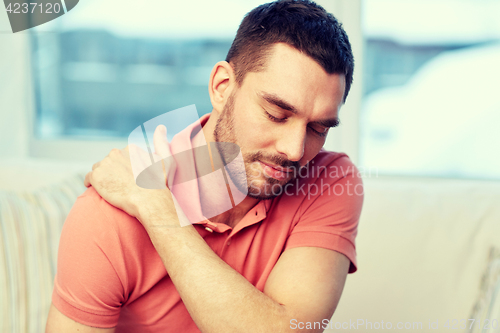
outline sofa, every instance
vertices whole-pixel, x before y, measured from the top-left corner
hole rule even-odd
[[[500,332],[500,182],[445,179],[410,179],[374,177],[365,180],[365,200],[356,241],[359,270],[348,278],[339,306],[332,319],[332,323],[359,321],[360,326],[355,326],[357,331],[377,331],[376,322],[382,331],[389,331],[405,326],[404,332]],[[342,327],[341,331],[355,331],[350,324],[348,330]],[[380,324],[391,322],[392,329]],[[334,327],[325,331],[340,331]]]
[[[7,333],[43,332],[51,301],[54,276],[56,268],[58,243],[63,223],[76,198],[85,190],[83,183],[85,166],[46,160],[20,159],[7,159],[0,162],[0,332]]]
[[[360,222],[357,243],[358,271],[348,276],[345,288],[336,312],[330,321],[309,324],[322,326],[326,332],[343,331],[388,331],[399,329],[409,332],[500,332],[500,236],[500,182],[421,178],[390,178],[373,176],[365,178],[365,202]],[[83,179],[91,164],[79,164],[71,165],[66,162],[23,160],[0,164],[0,332],[14,333],[43,332],[49,308],[56,265],[58,241],[64,220],[77,196],[85,190]]]

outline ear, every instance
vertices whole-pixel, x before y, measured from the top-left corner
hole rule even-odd
[[[232,67],[227,61],[221,61],[216,64],[212,70],[210,77],[209,84],[209,93],[212,105],[214,110],[220,114],[223,110],[229,96],[230,96],[235,84],[235,79],[234,72]]]

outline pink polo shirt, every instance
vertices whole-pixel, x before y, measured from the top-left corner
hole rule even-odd
[[[103,328],[116,327],[116,332],[200,332],[191,318],[146,232],[138,220],[107,203],[91,186],[77,199],[64,224],[59,246],[57,271],[52,300],[57,309],[69,318],[86,325]],[[262,292],[267,279],[283,251],[295,247],[319,247],[343,253],[351,262],[348,273],[356,272],[355,238],[363,200],[363,187],[358,171],[346,155],[322,150],[309,164],[307,171],[278,197],[270,200],[264,200],[255,205],[233,229],[225,224],[204,220],[194,225],[196,229],[216,254]],[[200,129],[199,125],[193,124],[174,137],[171,143],[173,153],[190,149],[193,132]],[[203,126],[208,118],[207,114],[200,119]]]

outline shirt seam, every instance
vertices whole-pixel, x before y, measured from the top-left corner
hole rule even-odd
[[[79,311],[89,314],[106,317],[110,317],[119,315],[119,311],[115,314],[103,314],[95,312],[84,307],[82,309],[80,306],[76,306],[72,301],[68,299],[64,296],[58,291],[58,288],[54,288],[56,293],[61,299],[63,301],[73,308]]]
[[[304,233],[313,233],[317,234],[319,233],[329,235],[334,235],[339,237],[347,241],[348,242],[355,248],[355,246],[352,242],[352,241],[342,235],[341,235],[337,233],[331,233],[323,231],[306,230],[304,231],[296,231],[289,235],[288,239],[295,234]]]

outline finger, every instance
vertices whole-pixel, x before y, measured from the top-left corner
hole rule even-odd
[[[132,144],[127,146],[129,155],[129,160],[135,180],[136,180],[140,173],[152,164],[151,158],[150,157],[149,152],[145,151],[137,145]]]
[[[92,172],[88,172],[85,177],[84,181],[84,185],[87,187],[90,187],[91,185],[90,179],[91,175]]]
[[[121,150],[117,148],[113,148],[110,152],[105,158],[110,158],[114,159],[123,157],[123,155],[122,150]]]
[[[154,139],[155,155],[155,161],[161,160],[163,172],[165,180],[167,187],[171,187],[173,183],[175,172],[175,162],[172,155],[168,141],[167,136],[167,128],[163,125],[159,125],[155,131],[153,141]]]
[[[155,153],[158,155],[160,159],[164,159],[170,157],[171,155],[170,147],[169,146],[167,136],[167,130],[165,126],[163,125],[159,125],[156,129],[153,137]]]
[[[96,170],[94,169],[97,168],[101,163],[102,162],[98,162],[94,164],[93,163],[92,170]]]
[[[152,164],[149,152],[134,144],[131,144],[126,147],[128,155],[131,159],[132,155],[134,159],[138,159],[142,162],[148,165]]]

